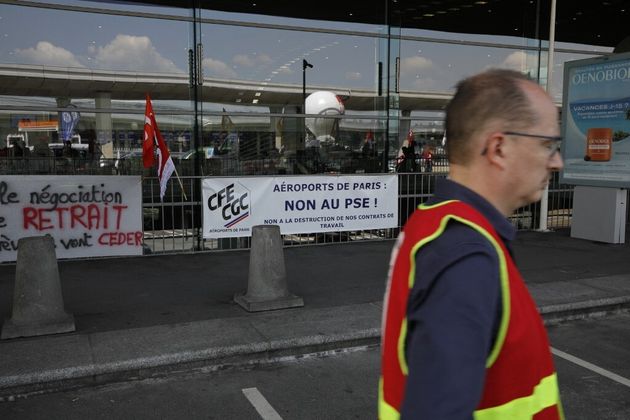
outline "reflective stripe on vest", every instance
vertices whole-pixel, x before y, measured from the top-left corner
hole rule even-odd
[[[475,411],[474,416],[474,420],[482,420],[529,419],[544,409],[550,407],[559,403],[558,393],[557,377],[555,373],[542,379],[540,383],[535,387],[532,395],[521,397],[499,406]]]
[[[542,367],[536,371],[546,371],[545,366],[550,367],[549,375],[530,377],[527,383],[533,383],[530,389],[509,385],[507,391],[492,392],[495,387],[511,383],[503,378],[500,371],[505,369],[505,362],[515,354],[513,345],[507,355],[503,357],[502,369],[491,369],[501,352],[510,325],[511,301],[510,289],[516,290],[519,300],[526,293],[525,300],[531,300],[513,263],[502,242],[488,221],[474,209],[462,202],[448,201],[432,206],[421,206],[408,222],[400,236],[392,256],[384,309],[382,355],[383,364],[382,375],[379,382],[379,418],[384,419],[397,419],[404,394],[404,387],[408,371],[405,354],[407,326],[406,312],[409,293],[415,282],[415,256],[419,249],[442,234],[448,223],[453,220],[473,228],[491,243],[498,255],[502,303],[502,315],[496,340],[486,361],[487,375],[483,398],[474,417],[480,419],[529,418],[547,407],[557,407],[548,419],[562,418],[557,385],[545,332],[533,302],[517,302],[519,311],[519,324],[514,332],[521,341],[522,326],[529,327],[531,322],[539,322],[541,329],[528,333],[529,340],[533,340],[534,357],[542,357]],[[502,399],[501,395],[515,395],[512,400]],[[541,381],[536,385],[530,380]],[[391,360],[395,351],[395,360]]]

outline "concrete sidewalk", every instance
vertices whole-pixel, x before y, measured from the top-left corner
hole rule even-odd
[[[77,328],[75,333],[0,341],[0,399],[23,393],[52,390],[144,377],[197,368],[211,369],[247,363],[258,363],[283,357],[350,347],[378,344],[383,296],[389,256],[393,241],[353,243],[284,249],[290,291],[304,298],[304,308],[249,314],[232,302],[233,293],[246,288],[249,253],[245,251],[59,262],[66,310],[75,316]],[[516,258],[530,289],[546,320],[553,322],[592,313],[614,311],[630,306],[630,246],[603,244],[569,238],[566,232],[554,233],[523,232],[515,243]],[[0,270],[0,314],[4,319],[10,316],[15,265],[1,265]]]

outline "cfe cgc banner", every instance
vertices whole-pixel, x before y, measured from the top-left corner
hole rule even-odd
[[[71,258],[105,256],[142,255],[143,232],[142,227],[141,178],[136,176],[0,176],[0,261],[17,261],[18,240],[24,237],[50,235],[54,238],[56,258]]]
[[[307,233],[392,228],[398,226],[398,176],[394,175],[364,175],[330,176],[325,175],[227,178],[206,178],[202,180],[203,206],[203,238],[215,238],[251,236],[252,227],[256,225],[278,225],[282,234]]]

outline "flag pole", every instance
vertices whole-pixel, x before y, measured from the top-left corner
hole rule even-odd
[[[174,172],[177,178],[179,183],[182,190],[182,192],[183,196],[186,201],[188,200],[185,192],[184,187],[179,176],[176,168],[174,164],[173,163],[174,171]]]
[[[175,173],[182,191],[184,200],[188,200],[184,187],[173,160],[167,145],[161,135],[155,116],[148,92],[146,95],[145,116],[145,126],[143,146],[143,164],[145,168],[153,166],[154,162],[154,155],[156,147],[160,156],[157,172],[160,184],[160,197],[162,201],[165,192],[167,183],[173,172]],[[164,176],[164,170],[167,170],[168,176]],[[147,132],[147,125],[151,129]]]

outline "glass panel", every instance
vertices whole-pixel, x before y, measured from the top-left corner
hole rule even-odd
[[[135,73],[149,73],[188,74],[188,60],[187,53],[189,22],[76,12],[41,8],[0,5],[0,13],[2,25],[2,43],[0,43],[0,63],[39,65],[88,70],[104,70],[131,71]],[[88,73],[84,76],[97,78]]]
[[[421,42],[403,41],[401,49],[401,59],[400,82],[402,91],[453,93],[455,86],[459,80],[489,68],[508,68],[529,74],[532,78],[536,79],[538,75],[539,59],[537,51],[521,50],[502,48]]]
[[[141,163],[141,152],[144,121],[144,112],[132,114],[80,112],[77,122],[71,134],[71,148],[65,151],[59,128],[59,116],[57,112],[33,111],[0,111],[0,156],[10,156],[15,155],[14,143],[27,152],[19,155],[28,158],[50,157],[57,158],[64,157],[67,151],[68,157],[84,159],[94,163],[92,170],[107,174],[142,174],[144,170]],[[192,114],[170,114],[158,111],[159,105],[154,108],[160,130],[175,161],[191,149]],[[111,130],[100,130],[98,120],[105,117],[109,118]],[[76,108],[65,108],[70,112]]]
[[[314,67],[306,69],[307,87],[308,92],[319,89],[338,90],[347,92],[356,89],[372,92],[376,91],[375,77],[377,68],[376,52],[378,48],[378,39],[368,37],[269,29],[239,27],[224,25],[207,25],[202,25],[202,41],[205,47],[203,64],[204,76],[211,79],[255,82],[255,84],[244,86],[243,90],[247,92],[262,92],[259,103],[265,103],[265,91],[296,89],[297,93],[301,92],[303,77],[302,60],[306,59]],[[255,98],[248,98],[242,101],[249,103]],[[215,42],[221,39],[230,40],[230,42]]]
[[[297,174],[301,173],[375,171],[375,164],[355,168],[345,162],[352,158],[354,148],[359,153],[364,135],[358,137],[345,126],[346,116],[383,115],[378,111],[385,107],[386,80],[381,78],[379,98],[379,75],[387,78],[383,38],[306,31],[237,26],[205,23],[201,25],[201,38],[205,48],[203,63],[204,80],[203,93],[203,148],[217,147],[216,142],[229,133],[225,126],[234,127],[239,130],[238,164],[228,164],[224,158],[221,168],[208,169],[221,174],[239,173],[247,174],[278,170],[284,173]],[[271,144],[282,156],[286,166],[277,169],[241,162],[265,158],[272,150],[265,151]],[[312,100],[318,106],[305,109],[307,113],[329,115],[321,118],[302,117],[305,97],[315,92],[332,93],[332,99],[321,102]],[[334,134],[324,133],[327,137],[315,154],[312,145],[324,134],[313,133],[309,125],[312,121],[335,130]],[[273,114],[257,118],[253,113]],[[229,39],[230,43],[215,41],[220,39]],[[215,15],[203,10],[203,16]],[[240,15],[231,18],[241,19]]]
[[[203,59],[204,81],[198,106],[201,131],[198,149],[216,148],[236,126],[238,147],[234,147],[239,162],[266,158],[274,149],[301,163],[303,169],[291,164],[286,173],[341,172],[392,170],[409,129],[413,131],[420,155],[423,143],[431,146],[435,155],[440,155],[443,109],[459,79],[491,67],[513,68],[546,82],[546,52],[538,53],[539,41],[526,37],[534,33],[530,2],[519,2],[516,7],[524,10],[516,36],[475,35],[381,25],[323,21],[201,10],[202,19],[233,21],[222,24],[200,23],[200,40],[206,46]],[[14,115],[35,115],[38,120],[58,118],[58,110],[76,108],[82,115],[76,131],[93,130],[99,146],[111,141],[111,157],[139,151],[146,92],[152,94],[154,109],[164,135],[175,156],[192,151],[194,117],[188,82],[188,50],[192,41],[190,9],[92,1],[58,0],[42,8],[0,4],[3,41],[0,45],[0,65],[5,73],[13,70],[14,77],[5,76],[0,91],[0,107],[9,110],[0,114],[0,142],[19,131]],[[312,117],[303,117],[303,87],[308,94],[315,91],[331,91],[344,99],[345,114],[320,117],[320,123],[337,131],[321,142],[317,164],[307,155],[308,143],[318,138],[307,128]],[[564,43],[556,47],[578,51],[557,51],[552,95],[561,101],[562,62],[592,56],[594,51],[610,52],[610,48]],[[128,11],[129,16],[55,9],[55,5]],[[373,161],[370,165],[341,163],[345,158],[361,162],[364,145]],[[256,173],[267,171],[238,163],[230,173]],[[419,27],[418,11],[406,11],[398,23],[405,27],[405,20],[413,19]],[[388,144],[387,156],[393,163],[384,168],[374,155],[381,156]],[[415,41],[404,37],[440,38],[448,42]],[[143,13],[162,14],[163,19],[142,17]],[[498,46],[470,46],[470,42],[494,43]],[[313,65],[303,72],[302,59]],[[276,24],[287,29],[259,27]],[[473,7],[489,7],[479,2]]]
[[[0,141],[6,142],[7,136],[22,135],[29,151],[34,152],[32,141],[40,146],[41,158],[48,152],[53,152],[54,161],[65,152],[72,158],[89,159],[89,165],[51,166],[51,171],[67,173],[74,171],[102,171],[106,173],[123,173],[115,167],[133,153],[137,156],[141,146],[146,92],[151,95],[157,119],[173,153],[182,153],[190,148],[191,112],[188,72],[189,19],[169,19],[111,15],[101,12],[105,9],[117,10],[121,4],[103,2],[57,2],[69,6],[94,6],[101,9],[96,13],[41,7],[27,7],[0,4],[0,18],[3,41],[0,45],[0,68],[3,82],[0,86],[0,123]],[[79,144],[64,145],[58,121],[61,111],[77,112],[81,115],[71,135],[83,140]],[[129,13],[147,11],[168,13],[172,9],[141,5],[126,6]],[[39,127],[20,125],[20,120],[51,123],[51,127],[44,131]],[[176,9],[181,16],[183,10],[189,15],[189,9]],[[21,112],[20,107],[30,107]],[[133,169],[142,173],[141,167]]]
[[[182,160],[191,162],[180,162],[184,173],[190,171],[196,153],[202,161],[202,175],[254,175],[287,174],[293,175],[319,173],[361,173],[380,172],[385,128],[385,121],[357,115],[341,117],[323,116],[316,119],[311,118],[304,125],[310,129],[328,129],[327,134],[316,137],[309,131],[306,145],[302,147],[295,143],[301,133],[297,132],[302,126],[301,116],[243,116],[227,114],[219,118],[215,116],[205,118],[203,134],[203,146],[196,151],[191,151],[183,156]]]

